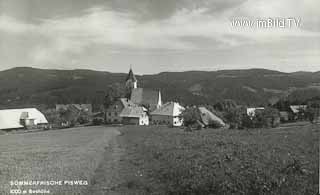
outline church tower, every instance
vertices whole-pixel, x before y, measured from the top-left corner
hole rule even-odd
[[[131,68],[130,68],[129,72],[127,76],[125,85],[126,89],[126,94],[127,98],[130,98],[132,90],[136,88],[137,88],[137,80]]]

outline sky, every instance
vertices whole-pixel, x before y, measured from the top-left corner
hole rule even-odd
[[[167,71],[177,71],[200,70],[211,71],[225,69],[263,68],[287,72],[302,71],[320,71],[320,0],[212,0],[64,0],[0,0],[0,70],[23,66],[50,69],[89,69],[113,72],[127,72],[131,66],[137,74],[149,74]],[[257,20],[266,21],[269,19],[286,19],[285,27],[273,26],[265,27],[232,25],[232,21],[252,21],[257,25]],[[289,28],[287,18],[296,20]]]

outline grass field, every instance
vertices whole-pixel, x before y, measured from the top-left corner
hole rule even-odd
[[[81,187],[77,186],[62,186],[44,187],[50,190],[52,194],[196,194],[300,194],[314,194],[318,191],[319,171],[319,126],[303,125],[305,126],[288,126],[277,129],[234,130],[221,129],[217,130],[209,129],[192,132],[186,132],[182,129],[150,126],[146,127],[133,126],[113,127],[90,127],[17,134],[0,135],[0,194],[9,194],[9,189],[16,188],[9,185],[10,180],[87,180],[90,185]]]
[[[120,146],[126,149],[126,153],[121,160],[120,166],[124,169],[130,169],[133,173],[125,178],[125,183],[118,188],[125,192],[124,188],[127,188],[127,192],[139,192],[135,194],[253,194],[289,194],[316,194],[318,190],[319,174],[319,126],[306,125],[308,126],[293,126],[276,129],[234,130],[216,130],[210,129],[194,132],[185,132],[181,129],[170,129],[166,127],[140,127],[128,126],[121,129],[123,135],[119,137]]]
[[[109,142],[117,136],[117,132],[114,128],[98,127],[87,127],[85,128],[78,128],[19,134],[0,135],[0,194],[9,194],[9,189],[15,189],[18,187],[8,185],[11,180],[63,180],[87,180],[91,186],[92,179],[96,173],[96,171],[103,159],[106,149],[109,145]],[[65,186],[42,187],[32,186],[31,189],[48,189],[52,192],[49,194],[84,194],[88,186]],[[20,189],[28,189],[31,187],[20,187]]]

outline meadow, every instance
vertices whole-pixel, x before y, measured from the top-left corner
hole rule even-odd
[[[233,194],[286,194],[290,195],[317,194],[319,187],[319,125],[306,125],[302,126],[292,126],[273,129],[234,130],[224,129],[208,129],[185,133],[183,129],[162,127],[144,127],[128,126],[120,129],[122,136],[118,136],[120,145],[127,151],[121,160],[120,169],[132,170],[131,176],[126,176],[125,181],[118,189],[123,192],[135,192],[134,194]]]
[[[75,128],[60,130],[54,130],[39,132],[16,134],[0,135],[0,194],[9,194],[10,189],[19,189],[23,190],[34,189],[46,189],[50,190],[50,194],[86,194],[88,187],[93,185],[92,182],[97,169],[104,158],[104,154],[106,154],[106,149],[109,145],[111,140],[117,135],[117,131],[113,128],[99,127],[86,127],[84,128]],[[88,182],[88,185],[74,185],[52,186],[10,186],[10,181],[21,180],[59,181],[82,180]]]

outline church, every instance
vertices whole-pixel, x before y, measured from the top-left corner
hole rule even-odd
[[[109,123],[135,124],[136,125],[149,125],[149,118],[148,113],[153,111],[161,107],[162,105],[161,93],[160,90],[156,90],[144,88],[138,88],[138,81],[133,72],[131,67],[125,81],[125,90],[126,90],[124,98],[120,98],[116,101],[115,101],[113,105],[109,106],[106,110],[106,122]]]
[[[148,111],[153,111],[161,107],[162,103],[160,90],[156,90],[144,88],[138,88],[138,81],[135,76],[131,68],[130,69],[130,70],[127,77],[125,82],[126,88],[126,92],[127,98],[128,98],[134,103],[140,106],[142,106],[148,109]]]
[[[110,124],[114,124],[116,123],[120,124],[143,125],[150,125],[148,124],[157,125],[180,126],[184,123],[180,117],[181,112],[185,109],[177,102],[168,102],[164,104],[162,102],[161,94],[160,90],[156,90],[147,88],[138,88],[138,81],[131,68],[125,80],[125,97],[119,99],[106,109],[106,122]]]

